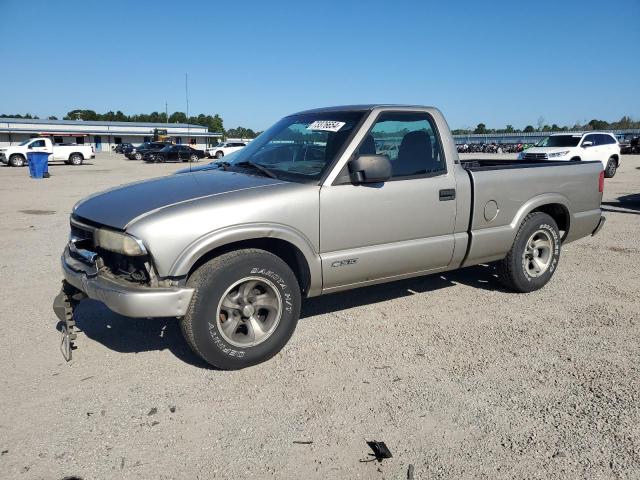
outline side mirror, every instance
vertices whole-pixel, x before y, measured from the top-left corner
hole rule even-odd
[[[591,141],[585,141],[582,144],[582,146],[583,148],[587,148],[593,146],[593,142]]]
[[[348,167],[351,181],[356,184],[379,183],[384,182],[390,179],[392,175],[392,168],[390,160],[386,155],[368,154],[359,156],[348,163]]]

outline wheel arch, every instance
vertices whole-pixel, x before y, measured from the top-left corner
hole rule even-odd
[[[72,160],[70,159],[75,155],[80,155],[83,160],[85,159],[84,154],[83,156],[82,152],[73,152],[69,154],[68,160]]]
[[[511,225],[515,232],[529,213],[539,211],[547,214],[553,218],[562,234],[563,241],[567,236],[571,226],[571,215],[568,206],[568,199],[562,195],[558,194],[546,194],[533,198],[525,203],[517,213]]]
[[[314,296],[320,294],[322,287],[321,263],[319,257],[310,244],[301,234],[283,226],[264,225],[260,226],[253,225],[240,228],[227,229],[213,233],[194,242],[185,249],[171,267],[169,277],[188,277],[200,266],[218,255],[235,250],[249,248],[258,248],[269,252],[279,257],[287,263],[298,279],[303,296]]]

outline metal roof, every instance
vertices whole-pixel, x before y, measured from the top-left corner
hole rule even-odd
[[[0,118],[0,123],[36,124],[55,125],[72,125],[76,126],[85,125],[112,126],[152,127],[153,128],[165,128],[169,127],[178,128],[199,128],[197,129],[208,128],[205,126],[192,124],[176,123],[133,122],[108,121],[94,120],[89,120],[85,121],[81,120],[59,120],[37,119],[11,118]]]
[[[150,136],[154,133],[151,131],[146,132],[142,131],[123,131],[91,130],[87,130],[71,132],[67,129],[56,129],[48,128],[39,130],[33,129],[18,129],[14,128],[0,127],[0,133],[17,134],[67,134],[71,133],[74,136],[101,135],[118,137],[123,136]],[[187,132],[168,132],[167,136],[172,136],[211,137],[222,137],[222,133],[195,131]]]
[[[306,110],[298,112],[292,115],[315,113],[328,112],[353,111],[369,111],[378,108],[408,108],[427,109],[436,108],[434,107],[419,105],[397,104],[358,104],[356,105],[348,105],[325,107]]]

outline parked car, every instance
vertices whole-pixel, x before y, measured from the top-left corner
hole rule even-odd
[[[146,152],[156,151],[161,149],[172,144],[168,142],[146,142],[138,146],[133,148],[124,155],[131,160],[142,160]]]
[[[282,349],[295,330],[303,298],[495,261],[500,282],[515,292],[530,292],[544,287],[558,268],[562,245],[598,232],[605,222],[600,209],[604,174],[600,162],[489,160],[460,161],[444,116],[436,108],[373,105],[310,110],[285,117],[236,155],[232,162],[219,162],[221,168],[159,178],[116,188],[89,197],[76,204],[71,215],[71,238],[61,257],[65,286],[53,304],[58,317],[72,329],[69,297],[98,299],[113,311],[128,317],[178,317],[185,339],[197,355],[220,369],[239,369],[265,361]],[[395,161],[377,151],[376,140],[392,136],[401,137]],[[301,154],[311,144],[323,147],[324,155],[302,160]]]
[[[126,150],[130,148],[132,149],[133,147],[134,146],[130,143],[120,143],[115,146],[114,151],[116,153],[124,153],[125,151]]]
[[[63,161],[67,164],[76,165],[82,165],[85,159],[96,158],[93,146],[76,144],[70,145],[53,145],[50,138],[33,138],[23,142],[18,145],[8,146],[0,148],[0,161],[11,166],[19,167],[27,164],[27,152],[39,152],[50,153],[49,162],[54,161]]]
[[[138,148],[138,147],[130,143],[120,149],[122,150],[121,153],[125,155],[125,156],[133,150],[133,149]]]
[[[217,145],[207,150],[207,155],[212,158],[216,158],[219,159],[230,153],[237,151],[245,147],[248,144],[245,142],[224,142]]]
[[[542,160],[579,161],[600,161],[605,171],[605,177],[610,178],[614,176],[620,164],[620,147],[616,138],[613,134],[602,132],[588,132],[576,134],[554,134],[543,139],[533,147],[525,150],[519,154],[518,158],[526,160]]]
[[[179,161],[184,162],[191,161],[196,162],[205,157],[205,154],[203,150],[198,150],[186,145],[170,145],[158,150],[152,150],[145,153],[142,159],[148,162],[156,162]]]

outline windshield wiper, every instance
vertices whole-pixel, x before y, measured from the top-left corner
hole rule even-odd
[[[263,174],[269,177],[275,179],[279,178],[267,168],[257,163],[250,161],[241,161],[243,162],[233,163],[224,166],[234,166],[245,167],[249,166],[259,171]]]

